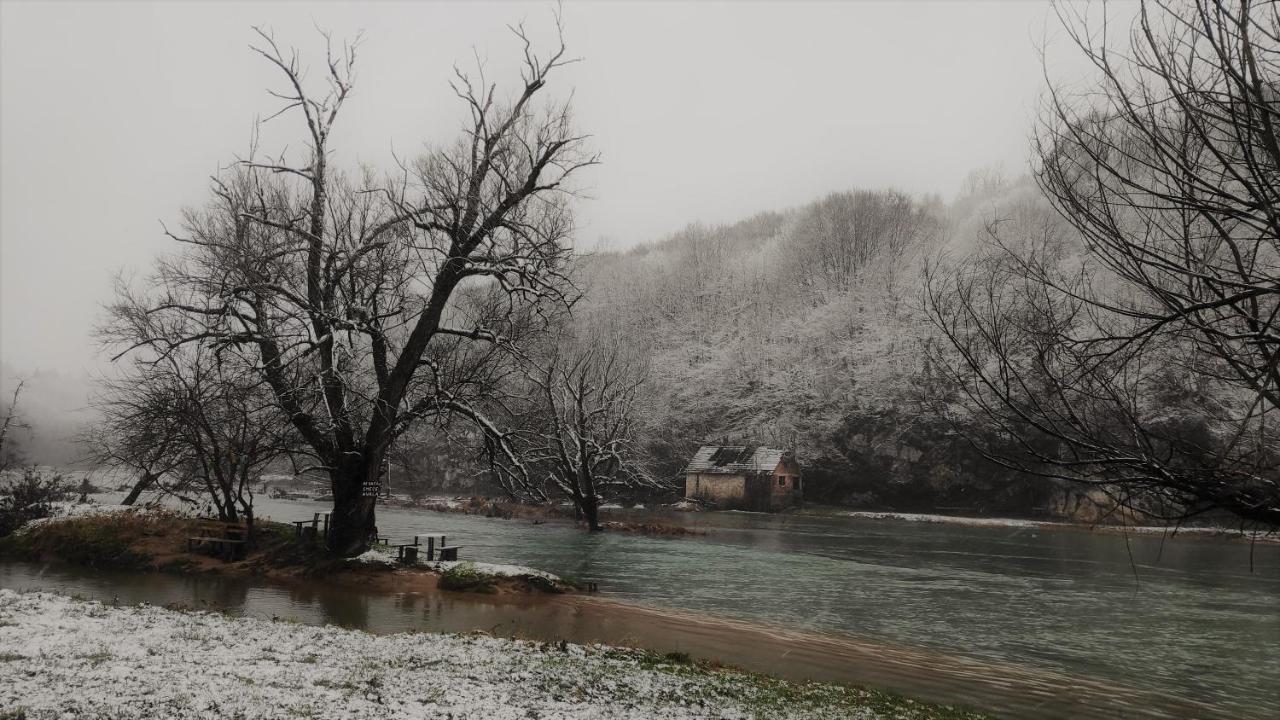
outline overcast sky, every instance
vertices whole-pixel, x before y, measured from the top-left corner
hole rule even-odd
[[[552,3],[143,3],[2,2],[0,20],[0,360],[16,368],[79,371],[101,365],[90,335],[117,270],[141,272],[166,243],[159,223],[175,225],[182,207],[203,202],[208,176],[246,149],[255,117],[269,115],[278,106],[264,91],[281,79],[249,49],[252,24],[273,28],[281,42],[300,46],[305,60],[321,60],[316,26],[342,39],[363,31],[355,91],[332,142],[342,162],[388,167],[393,156],[456,137],[463,110],[446,85],[453,65],[484,60],[491,79],[509,82],[520,50],[505,26],[522,21],[540,38],[552,29]],[[565,3],[564,12],[569,53],[584,59],[554,80],[556,93],[574,92],[578,121],[604,159],[585,177],[591,197],[580,209],[579,244],[620,248],[662,237],[693,221],[729,222],[759,211],[794,206],[839,189],[888,186],[950,198],[973,168],[1000,164],[1011,174],[1025,170],[1030,122],[1043,82],[1037,47],[1048,36],[1053,51],[1055,21],[1046,2],[787,3]],[[295,118],[282,117],[264,135],[266,150],[297,136]]]

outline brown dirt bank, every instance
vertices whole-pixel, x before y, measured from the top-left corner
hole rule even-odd
[[[245,557],[231,561],[187,549],[187,538],[202,536],[201,520],[161,510],[143,512],[129,512],[51,519],[0,540],[0,558],[69,563],[96,567],[123,568],[184,574],[207,574],[260,577],[279,582],[322,580],[328,584],[381,593],[430,593],[445,590],[440,585],[442,574],[426,567],[396,566],[331,558],[316,544],[296,538],[293,526],[259,521]],[[467,586],[455,583],[448,590],[468,590],[493,594],[560,593],[575,590],[570,585],[517,577],[484,577],[484,581]]]

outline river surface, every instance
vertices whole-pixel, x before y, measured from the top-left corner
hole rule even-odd
[[[666,513],[661,519],[708,532],[694,538],[658,538],[625,533],[588,534],[567,525],[380,507],[378,529],[393,538],[444,532],[469,560],[527,565],[600,586],[600,595],[539,601],[474,599],[447,593],[427,597],[377,596],[319,586],[274,587],[258,581],[94,572],[70,567],[0,563],[0,587],[53,589],[120,601],[230,608],[252,615],[334,623],[381,632],[421,629],[452,631],[481,629],[501,635],[608,642],[684,652],[781,675],[879,685],[940,701],[969,703],[1008,717],[1280,717],[1280,545],[1191,537],[1136,536],[1038,527],[983,527],[877,519],[743,513]],[[258,515],[281,521],[301,519],[328,508],[318,502],[259,500]]]

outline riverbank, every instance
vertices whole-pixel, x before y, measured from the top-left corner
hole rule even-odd
[[[796,683],[690,662],[686,658],[606,647],[508,640],[473,634],[459,636],[409,633],[379,636],[331,627],[312,627],[200,612],[181,612],[153,607],[116,607],[49,594],[0,591],[0,714],[16,717],[82,717],[151,718],[331,716],[350,718],[578,718],[611,717],[636,719],[757,718],[966,719],[984,717],[970,710],[919,703],[886,693],[823,683]]]
[[[1230,713],[1205,705],[1175,701],[1165,693],[1152,693],[1087,678],[911,648],[633,604],[584,594],[491,596],[459,593],[391,594],[328,586],[322,583],[283,585],[255,580],[117,571],[96,571],[64,565],[38,565],[0,562],[0,587],[25,593],[36,590],[118,606],[149,605],[314,626],[344,627],[381,635],[425,632],[455,636],[475,633],[540,644],[627,647],[649,656],[701,660],[704,667],[730,667],[798,683],[819,682],[855,687],[876,688],[929,703],[969,707],[1012,720],[1072,720],[1079,717],[1146,719],[1269,717],[1255,713]]]
[[[349,559],[331,558],[316,542],[300,538],[292,526],[266,521],[256,522],[254,537],[241,558],[230,561],[188,549],[188,538],[206,535],[202,520],[168,510],[72,504],[60,515],[30,522],[14,534],[0,540],[0,557],[27,561],[60,562],[94,567],[179,573],[261,577],[279,582],[323,579],[326,583],[389,593],[426,593],[442,590],[481,592],[492,594],[533,593],[560,593],[574,590],[573,586],[552,574],[526,567],[469,562],[408,564],[397,562],[394,552],[385,547],[372,549],[360,557]]]
[[[606,506],[601,508],[601,525],[606,531],[628,532],[654,536],[689,537],[705,536],[714,530],[703,527],[689,527],[662,517],[664,512],[686,514],[745,513],[766,515],[850,518],[864,520],[881,520],[987,528],[1039,529],[1054,531],[1095,532],[1108,534],[1222,539],[1233,541],[1280,543],[1280,534],[1217,526],[1191,526],[1129,525],[998,517],[987,517],[863,510],[839,506],[810,505],[777,513],[756,513],[748,511],[716,511],[694,502],[683,501],[654,509],[639,507]],[[554,522],[575,523],[573,513],[567,506],[531,505],[478,496],[449,498],[433,497],[414,499],[402,495],[381,501],[391,507],[473,515],[490,518],[531,520],[535,524]]]
[[[843,517],[871,520],[887,520],[916,523],[960,525],[974,527],[1035,529],[1095,532],[1151,536],[1188,537],[1207,538],[1253,542],[1280,543],[1280,533],[1272,532],[1253,531],[1215,526],[1178,526],[1116,525],[1010,518],[993,518],[914,513],[858,511],[824,507],[822,511],[806,513],[814,516]]]
[[[1270,642],[1280,547],[1232,548],[1206,540],[1164,543],[1157,537],[1123,538],[1102,533],[1059,533],[956,525],[747,513],[681,514],[712,533],[702,542],[679,542],[627,533],[586,533],[566,523],[528,523],[385,507],[378,514],[383,533],[400,538],[424,531],[439,532],[465,546],[464,557],[543,569],[599,584],[603,594],[373,593],[320,580],[279,583],[252,577],[103,570],[59,563],[0,563],[0,587],[51,591],[115,602],[225,609],[238,614],[391,633],[424,630],[454,634],[480,630],[503,637],[629,646],[723,662],[772,676],[882,688],[921,700],[978,707],[1002,717],[1044,720],[1080,717],[1176,718],[1193,717],[1267,718],[1277,660]],[[258,514],[284,519],[312,516],[316,503],[263,500]],[[1076,618],[1069,626],[1044,623],[1055,616]]]

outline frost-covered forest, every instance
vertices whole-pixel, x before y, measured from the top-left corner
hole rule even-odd
[[[1090,520],[1119,507],[1179,520],[1206,513],[1274,526],[1277,522],[1277,293],[1276,15],[1273,10],[1192,3],[1157,7],[1134,18],[1124,55],[1094,35],[1102,20],[1065,7],[1054,11],[1064,37],[1092,71],[1084,89],[1051,80],[1037,106],[1024,171],[977,170],[949,200],[872,186],[835,191],[798,207],[772,208],[727,225],[699,224],[626,250],[590,248],[575,220],[603,156],[579,121],[562,74],[575,64],[558,14],[555,40],[541,47],[521,25],[512,29],[525,52],[505,103],[483,68],[457,69],[452,87],[465,121],[453,144],[431,145],[395,170],[343,167],[335,154],[354,87],[357,40],[327,47],[323,82],[309,82],[299,51],[255,26],[253,51],[276,75],[276,113],[310,150],[269,156],[259,146],[212,177],[205,202],[187,207],[145,279],[121,277],[97,333],[115,368],[99,387],[84,458],[151,477],[245,489],[268,469],[328,473],[343,554],[359,554],[373,525],[375,491],[393,464],[407,484],[485,492],[539,504],[567,500],[595,531],[600,503],[678,498],[681,469],[701,444],[765,445],[794,451],[805,467],[805,499],[868,509],[1046,515]]]
[[[723,227],[693,224],[669,238],[620,253],[600,251],[583,259],[580,280],[586,296],[575,313],[578,324],[620,336],[650,362],[644,402],[646,444],[659,475],[675,475],[700,443],[716,441],[794,448],[805,461],[807,500],[893,509],[957,508],[1010,512],[1045,511],[1064,498],[1052,483],[1020,477],[983,458],[952,425],[964,421],[945,381],[930,370],[929,350],[937,340],[924,308],[923,273],[928,262],[979,252],[988,222],[1011,214],[1047,216],[1048,209],[1028,179],[1005,180],[998,171],[975,171],[962,194],[949,204],[936,197],[915,197],[893,190],[854,190],[835,193],[801,207],[765,212]]]

